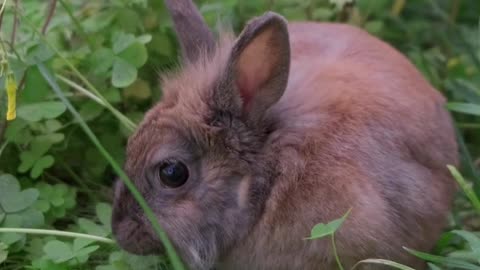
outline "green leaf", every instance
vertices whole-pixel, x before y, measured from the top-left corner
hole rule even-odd
[[[55,55],[55,52],[49,48],[47,44],[43,43],[38,43],[38,44],[29,49],[29,51],[27,54],[26,60],[27,64],[31,65],[35,65],[36,61],[42,62],[46,61],[51,58]]]
[[[78,220],[78,224],[80,228],[86,232],[86,233],[98,236],[100,236],[104,237],[108,235],[110,233],[107,231],[101,226],[97,224],[90,220],[83,218],[79,218]]]
[[[50,94],[50,90],[48,84],[44,79],[40,73],[37,67],[30,67],[25,75],[25,84],[24,88],[20,94],[19,99],[21,104],[28,103],[32,103],[42,101]]]
[[[34,204],[38,197],[40,193],[35,189],[31,188],[25,190],[21,192],[15,192],[3,194],[0,198],[0,204],[6,213],[11,213],[18,212],[27,208]]]
[[[137,68],[143,66],[146,62],[148,58],[148,54],[145,45],[139,42],[135,42],[127,48],[117,55],[129,63]]]
[[[5,260],[6,262],[6,260],[8,256],[8,246],[3,243],[0,242],[0,264],[2,264]]]
[[[314,10],[313,14],[313,18],[316,20],[320,20],[324,21],[329,19],[330,18],[331,18],[334,13],[332,9],[326,8],[318,8]]]
[[[50,241],[45,245],[43,249],[47,258],[48,258],[57,263],[65,262],[75,257],[75,255],[72,251],[72,249],[70,245],[64,242],[56,240],[51,240],[53,241]]]
[[[466,231],[462,230],[454,230],[451,232],[460,236],[466,240],[469,244],[471,249],[474,251],[480,251],[480,237],[471,232]]]
[[[37,140],[46,141],[47,141],[51,144],[59,143],[59,142],[63,141],[65,137],[64,134],[60,133],[51,133],[49,134],[41,135],[36,137]]]
[[[19,183],[16,178],[12,175],[8,174],[3,174],[1,175],[0,176],[0,198],[3,198],[6,194],[11,193],[16,193],[20,191],[20,187]]]
[[[364,27],[369,33],[376,34],[380,33],[384,26],[384,25],[383,21],[379,20],[373,20],[375,21],[370,21],[365,24]]]
[[[0,210],[0,225],[2,223],[6,216],[6,214],[1,208]]]
[[[388,8],[391,2],[391,0],[377,0],[373,1],[367,0],[358,0],[356,3],[360,11],[363,15],[376,14],[381,14],[387,11],[386,9]]]
[[[109,204],[105,203],[98,203],[96,206],[96,214],[100,221],[104,226],[110,230],[111,224],[112,208]]]
[[[36,157],[30,152],[24,152],[20,154],[20,157],[21,163],[18,168],[18,172],[23,173],[27,172],[34,164],[36,160]]]
[[[452,102],[451,102],[447,104],[447,108],[452,111],[469,114],[473,115],[480,116],[480,105],[468,103]]]
[[[37,270],[71,270],[72,268],[65,263],[57,263],[47,258],[39,258],[41,259],[36,259],[32,261],[32,266]]]
[[[119,90],[120,89],[114,88],[113,87],[106,90],[104,96],[107,101],[111,103],[119,103],[121,100],[121,96]]]
[[[116,32],[115,34],[114,32],[112,39],[113,47],[113,51],[116,55],[117,54],[121,52],[127,48],[136,41],[136,39],[134,35],[121,32]]]
[[[137,41],[143,44],[145,44],[149,43],[152,39],[152,35],[148,34],[144,34],[142,35],[137,37]]]
[[[42,174],[45,169],[49,168],[53,165],[55,161],[53,157],[54,156],[48,155],[46,156],[45,156],[36,161],[31,171],[30,176],[35,179],[36,178],[37,178]]]
[[[20,228],[22,225],[23,220],[21,216],[17,214],[8,214],[4,220],[2,224],[2,227],[16,228]],[[15,233],[0,233],[0,241],[9,246],[23,239],[25,236],[21,234]]]
[[[480,105],[479,105],[468,103],[451,102],[447,104],[447,108],[452,111],[469,114],[473,115],[480,116]]]
[[[43,214],[39,210],[31,208],[21,212],[20,215],[21,215],[23,220],[22,225],[23,227],[28,228],[39,228],[45,224],[45,220]]]
[[[62,218],[65,217],[66,213],[66,209],[62,207],[57,207],[59,208],[55,207],[57,208],[53,208],[51,209],[51,213],[54,217],[58,218]]]
[[[95,241],[91,239],[79,238],[75,238],[73,242],[73,251],[76,252],[80,251],[80,250],[94,242],[96,242]]]
[[[91,100],[84,102],[79,111],[79,112],[85,121],[90,121],[101,115],[104,110],[104,107],[95,102]]]
[[[58,133],[53,133],[55,132],[62,128],[62,123],[55,119],[51,119],[46,121],[45,122],[45,127],[50,133],[55,134],[60,134]]]
[[[65,105],[61,102],[51,101],[42,102],[24,105],[20,106],[17,110],[17,115],[21,118],[31,122],[35,122],[39,121],[43,119],[50,119],[55,118],[61,115],[66,109]]]
[[[326,224],[322,223],[315,225],[311,231],[311,235],[312,236],[305,238],[310,240],[312,239],[316,239],[320,238],[334,234],[343,223],[349,214],[351,210],[348,210],[345,215],[338,219],[332,221]]]
[[[462,261],[469,262],[476,264],[480,264],[480,252],[479,250],[473,251],[457,250],[459,251],[454,251],[448,254],[448,257],[458,259]]]
[[[464,261],[452,258],[449,258],[433,255],[426,253],[417,251],[407,248],[404,247],[405,250],[413,255],[426,261],[441,264],[445,266],[454,268],[470,270],[480,270],[480,266],[477,266],[473,264],[465,262]]]
[[[136,80],[137,76],[137,70],[134,66],[123,59],[118,57],[117,57],[114,62],[113,68],[113,72],[111,81],[113,85],[113,86],[121,88],[125,87],[131,84]]]
[[[50,201],[50,202],[54,207],[58,207],[62,206],[65,202],[65,199],[61,196],[54,196]]]
[[[428,263],[428,265],[430,269],[431,270],[442,270],[442,269],[435,265],[436,264]]]
[[[39,199],[35,204],[35,208],[39,210],[44,213],[48,212],[48,211],[50,208],[50,204],[47,200],[43,199]]]
[[[93,67],[92,71],[93,73],[98,75],[105,74],[110,70],[113,65],[114,59],[115,59],[115,55],[111,49],[105,48],[100,48],[91,55],[89,59],[89,66]]]
[[[92,245],[94,246],[89,246],[81,249],[76,252],[75,251],[75,256],[78,257],[86,256],[98,249],[100,247],[97,245]]]
[[[152,93],[151,89],[149,85],[146,81],[139,79],[136,80],[136,81],[124,89],[123,93],[125,100],[129,100],[133,99],[138,100],[144,100],[150,98]]]
[[[447,167],[450,172],[454,178],[458,183],[465,194],[472,204],[475,209],[480,213],[480,200],[475,193],[472,188],[466,181],[460,173],[455,167],[451,165],[447,165]]]
[[[329,2],[335,5],[337,10],[343,9],[343,8],[346,4],[351,3],[354,1],[352,0],[329,0]]]
[[[171,57],[175,53],[175,49],[170,39],[167,35],[154,35],[152,41],[148,45],[149,49],[167,57]]]
[[[390,266],[397,269],[404,270],[415,270],[415,269],[405,265],[388,260],[382,259],[367,259],[357,262],[352,269],[352,270],[356,268],[358,265],[367,263],[368,264],[378,264]]]
[[[98,31],[101,30],[107,26],[111,24],[116,15],[116,9],[106,9],[105,11],[101,11],[96,13],[95,12],[93,16],[88,17],[84,20],[82,22],[82,27],[85,31],[87,33],[93,33]]]

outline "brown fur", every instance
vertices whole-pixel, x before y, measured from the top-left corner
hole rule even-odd
[[[405,252],[403,246],[429,252],[442,231],[456,187],[445,165],[457,163],[457,148],[450,118],[444,107],[444,98],[423,79],[421,75],[407,59],[385,43],[354,27],[340,24],[296,23],[287,24],[277,15],[269,13],[250,23],[235,42],[228,34],[217,44],[216,53],[199,55],[197,61],[189,63],[180,71],[166,76],[162,83],[165,94],[163,100],[148,112],[138,130],[129,140],[125,169],[147,200],[184,260],[191,269],[209,269],[215,266],[219,269],[336,269],[329,239],[304,241],[315,224],[339,218],[351,207],[352,213],[336,235],[337,248],[346,270],[359,260],[369,258],[386,258],[420,269],[425,265]],[[147,220],[123,184],[117,184],[113,218],[113,230],[120,245],[129,251],[142,254],[164,252]],[[176,189],[165,187],[155,176],[156,166],[160,161],[172,157],[184,161],[191,174],[186,184]],[[243,91],[254,91],[248,102]],[[290,63],[288,70],[281,64]],[[381,269],[373,266],[364,269]]]

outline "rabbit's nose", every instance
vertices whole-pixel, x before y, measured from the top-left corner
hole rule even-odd
[[[141,255],[155,254],[159,255],[164,253],[163,247],[156,237],[149,232],[140,218],[136,217],[128,216],[123,216],[123,218],[120,218],[112,222],[112,231],[115,238],[120,247],[129,252],[134,254]]]

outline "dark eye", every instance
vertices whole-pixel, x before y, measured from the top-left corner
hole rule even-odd
[[[166,186],[174,188],[182,186],[187,180],[189,176],[188,169],[185,164],[179,161],[170,161],[162,163],[159,167],[159,178]]]

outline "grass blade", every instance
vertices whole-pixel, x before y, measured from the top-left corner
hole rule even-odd
[[[369,264],[378,264],[390,266],[393,268],[399,269],[402,270],[415,270],[415,269],[405,265],[388,260],[382,259],[366,259],[356,263],[352,268],[352,270],[356,268],[358,265],[366,263]]]
[[[407,248],[404,247],[405,250],[411,254],[426,261],[441,264],[445,266],[451,267],[454,268],[470,270],[480,270],[480,266],[477,266],[473,264],[465,262],[462,261],[457,259],[449,258],[433,255],[426,253],[417,251]]]
[[[447,108],[452,111],[468,114],[473,115],[480,116],[480,105],[473,104],[469,103],[453,102],[451,102],[447,104]]]
[[[114,243],[116,242],[111,239],[94,235],[79,233],[62,231],[54,230],[39,229],[21,228],[0,228],[0,233],[18,233],[31,234],[50,235],[67,237],[76,238],[88,239],[93,240],[99,242],[110,244],[116,244]]]
[[[469,185],[460,173],[455,167],[451,165],[447,165],[447,167],[452,175],[459,184],[462,189],[472,204],[475,209],[480,213],[480,201],[470,185]]]

